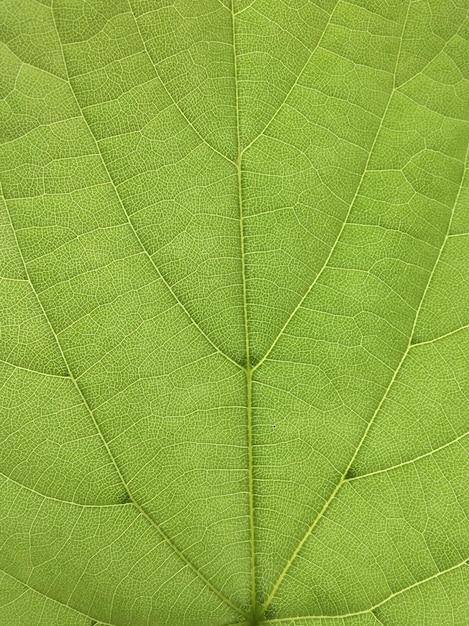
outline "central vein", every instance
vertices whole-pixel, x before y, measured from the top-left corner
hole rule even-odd
[[[250,549],[250,574],[251,596],[251,608],[253,617],[256,613],[257,602],[256,595],[256,573],[254,509],[253,453],[252,386],[252,379],[253,369],[251,363],[249,338],[247,292],[245,242],[243,207],[242,174],[242,151],[240,135],[239,94],[239,87],[236,47],[235,13],[234,0],[232,0],[231,12],[232,22],[233,61],[234,73],[236,121],[236,130],[237,152],[236,161],[240,231],[240,246],[244,325],[245,347],[245,361],[247,424],[248,470],[248,494]]]

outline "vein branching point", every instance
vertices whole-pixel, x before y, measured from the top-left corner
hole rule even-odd
[[[0,458],[0,624],[10,626],[442,626],[467,624],[469,585],[468,433],[469,361],[469,177],[467,173],[469,134],[469,16],[466,2],[371,0],[175,0],[167,3],[138,0],[4,0],[0,4]]]

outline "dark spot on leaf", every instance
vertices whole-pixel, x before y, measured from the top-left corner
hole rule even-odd
[[[349,468],[345,476],[345,480],[348,480],[356,477],[357,475],[357,474],[356,470],[352,467],[350,468]]]
[[[251,354],[250,357],[250,362],[251,368],[253,368],[258,364],[262,357],[259,355],[255,355]]]
[[[251,621],[248,622],[249,626],[258,626],[262,624],[267,620],[276,618],[278,615],[276,610],[273,606],[269,606],[265,611],[262,611],[262,607],[263,607],[267,599],[267,594],[266,590],[261,581],[259,581],[256,594],[257,600],[257,606],[254,612],[251,617]]]
[[[278,615],[277,616],[277,612],[274,607],[270,606],[269,606],[264,613],[264,619],[267,620],[275,619]]]
[[[247,360],[245,356],[246,355],[242,356],[242,357],[234,359],[240,366],[240,367],[245,368],[247,367]]]
[[[119,503],[124,504],[128,504],[132,502],[132,499],[129,493],[127,492],[126,492],[120,496],[119,499]]]

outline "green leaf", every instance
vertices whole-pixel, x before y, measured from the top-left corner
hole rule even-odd
[[[9,626],[459,626],[469,625],[469,410],[469,177],[466,173],[469,136],[469,4],[463,0],[2,0],[0,199],[0,495],[0,623]]]

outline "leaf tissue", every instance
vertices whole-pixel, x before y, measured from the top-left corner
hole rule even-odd
[[[469,626],[469,177],[466,170],[469,138],[469,0],[1,0],[0,9],[1,52],[0,93],[0,625],[19,626]]]

